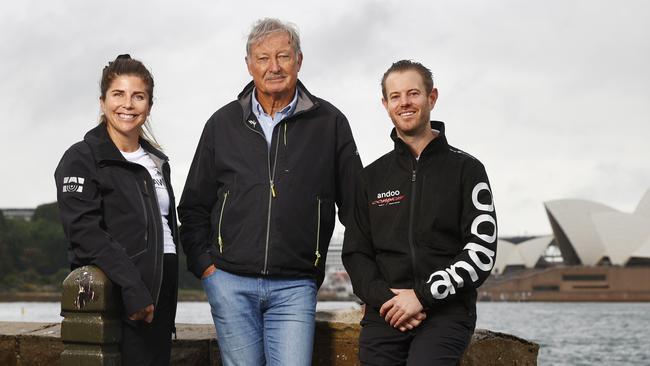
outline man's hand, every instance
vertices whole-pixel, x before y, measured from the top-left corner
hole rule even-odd
[[[411,330],[415,328],[421,324],[421,322],[425,320],[427,316],[425,312],[423,311],[418,313],[411,318],[406,321],[404,325],[398,327],[398,328],[401,332],[405,332],[409,330]]]
[[[213,273],[217,270],[215,265],[211,264],[210,266],[205,269],[201,277],[201,279],[204,279]]]
[[[155,305],[151,304],[146,307],[129,316],[129,319],[134,321],[143,320],[148,323],[151,323],[153,319],[154,315],[154,306]]]
[[[383,304],[380,309],[380,314],[390,325],[403,331],[412,329],[420,324],[421,322],[427,316],[423,312],[423,307],[412,289],[392,289],[390,290],[397,295],[395,296]]]

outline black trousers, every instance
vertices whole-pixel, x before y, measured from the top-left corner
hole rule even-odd
[[[178,262],[176,254],[165,254],[163,265],[163,278],[157,306],[154,311],[154,317],[152,323],[141,321],[134,322],[126,320],[122,322],[122,340],[120,346],[122,357],[122,366],[165,366],[170,364],[172,333],[174,326],[174,320],[176,308],[176,296],[178,284]]]
[[[418,365],[451,366],[457,365],[471,339],[474,329],[476,320],[475,316],[463,315],[438,315],[427,313],[427,319],[412,331],[402,332],[392,327],[373,309],[367,308],[366,313],[361,323],[362,327],[359,342],[360,350],[359,357],[362,365],[405,365],[414,366]]]

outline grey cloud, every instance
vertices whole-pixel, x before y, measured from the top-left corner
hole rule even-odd
[[[76,0],[68,1],[4,3],[0,12],[0,41],[3,45],[3,59],[0,71],[0,107],[3,111],[0,139],[1,169],[5,172],[0,188],[0,206],[31,206],[55,199],[51,173],[64,150],[94,124],[98,115],[98,84],[101,68],[118,53],[128,52],[144,61],[157,79],[153,115],[154,129],[172,159],[174,187],[179,195],[204,121],[220,106],[232,100],[249,78],[243,61],[245,35],[255,18],[273,16],[294,21],[301,30],[305,55],[301,78],[310,90],[334,103],[349,117],[365,164],[392,148],[387,135],[391,125],[380,103],[379,78],[392,61],[402,58],[417,59],[432,68],[441,94],[432,118],[446,120],[451,143],[479,157],[488,168],[496,198],[501,234],[550,232],[541,201],[572,196],[595,200],[622,209],[631,209],[650,185],[647,157],[650,153],[646,140],[650,133],[647,106],[650,95],[650,45],[650,5],[643,1],[609,2],[605,1],[529,2],[426,1],[414,4],[396,1],[266,2],[143,2],[121,1],[98,3]]]

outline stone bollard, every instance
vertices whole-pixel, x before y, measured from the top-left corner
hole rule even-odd
[[[119,344],[121,337],[121,322],[120,318],[121,300],[116,288],[101,270],[95,266],[83,266],[71,272],[63,282],[63,293],[61,303],[62,315],[64,319],[61,324],[61,338],[64,344],[64,350],[61,354],[61,366],[118,366],[122,363],[119,351]]]

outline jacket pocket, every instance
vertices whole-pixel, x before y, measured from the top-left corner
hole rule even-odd
[[[323,203],[322,199],[318,196],[317,197],[317,226],[316,230],[315,255],[314,266],[317,267],[321,256],[320,251],[320,241],[321,221],[322,221],[321,214],[321,207]]]
[[[223,254],[223,244],[224,246],[222,235],[222,223],[224,215],[225,207],[227,200],[228,200],[229,190],[226,190],[223,195],[223,198],[218,222],[217,243],[219,247],[219,252]]]
[[[314,257],[313,266],[318,268],[322,255],[327,253],[328,240],[328,236],[331,232],[334,224],[332,220],[333,212],[333,200],[328,198],[324,198],[321,196],[316,196],[316,236],[314,246]],[[323,236],[325,236],[326,241],[323,241]]]

